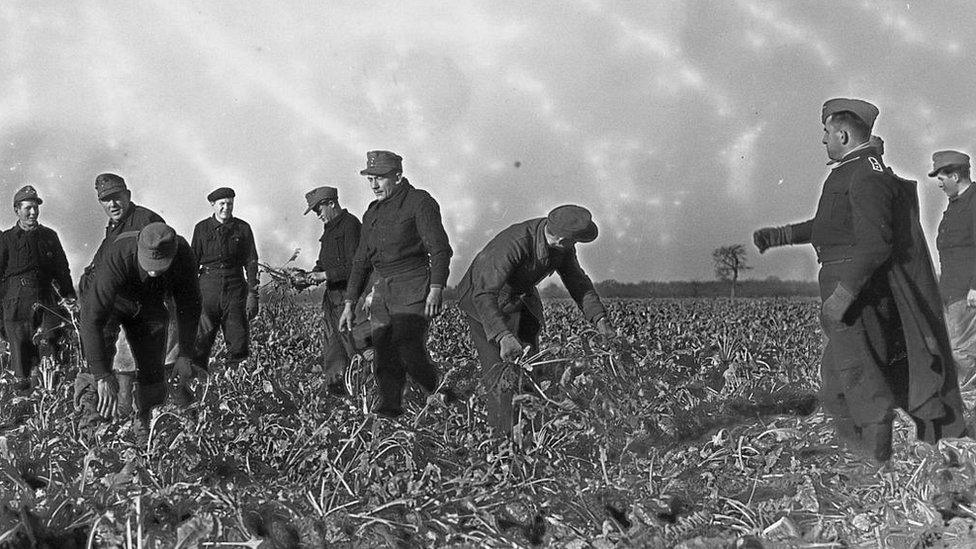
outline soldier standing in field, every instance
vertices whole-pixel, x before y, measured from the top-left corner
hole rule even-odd
[[[360,173],[366,177],[376,198],[369,206],[363,217],[361,238],[351,268],[340,324],[345,331],[354,328],[354,307],[363,292],[370,270],[375,269],[377,276],[369,311],[375,362],[374,371],[380,395],[373,412],[388,417],[402,415],[402,396],[407,373],[430,393],[438,387],[438,372],[426,348],[427,329],[431,320],[441,312],[443,288],[447,281],[452,250],[441,220],[439,205],[429,193],[413,187],[402,175],[402,157],[388,151],[368,151],[367,166]]]
[[[941,267],[940,288],[945,310],[946,323],[961,384],[965,386],[976,373],[976,201],[971,178],[969,156],[961,152],[948,150],[933,153],[933,168],[928,177],[937,178],[939,186],[949,199],[938,230],[937,243]]]
[[[167,343],[168,313],[166,303],[167,296],[173,297],[181,353],[176,362],[177,370],[192,370],[191,351],[194,347],[201,309],[197,277],[198,267],[189,244],[170,227],[160,222],[154,222],[138,231],[123,232],[102,249],[101,261],[92,275],[88,288],[81,296],[81,338],[84,355],[89,367],[97,397],[97,411],[101,416],[110,418],[116,415],[119,384],[112,366],[112,354],[106,345],[104,335],[109,322],[116,322],[123,327],[137,368],[135,392],[136,417],[133,425],[137,438],[141,440],[147,436],[151,409],[163,403],[166,393],[164,366]],[[115,305],[120,299],[132,304],[121,311]]]
[[[894,407],[900,407],[913,418],[919,440],[932,443],[942,438],[967,435],[959,389],[935,277],[918,217],[918,201],[914,182],[897,178],[883,163],[878,149],[868,142],[878,109],[869,103],[854,99],[833,99],[826,102],[822,109],[823,139],[833,169],[825,181],[815,217],[803,223],[756,230],[754,240],[761,253],[770,247],[788,244],[812,243],[822,266],[819,275],[822,302],[821,321],[828,341],[821,362],[821,398],[826,410],[833,415],[838,434],[857,451],[878,463],[891,459]]]
[[[599,234],[588,209],[571,204],[555,208],[544,218],[533,219],[510,226],[494,237],[478,254],[458,285],[459,306],[465,314],[471,337],[479,357],[483,377],[492,379],[504,374],[496,371],[521,356],[524,346],[538,348],[538,335],[544,326],[543,308],[536,285],[556,271],[588,321],[594,323],[600,333],[608,337],[614,335],[603,305],[590,279],[579,264],[575,244],[592,242]],[[513,413],[512,400],[515,388],[511,382],[501,381],[494,384],[488,407],[489,423],[503,433],[512,431]]]
[[[197,367],[206,370],[218,329],[222,331],[227,349],[226,366],[235,367],[249,356],[249,322],[259,313],[258,280],[257,276],[258,258],[253,233],[248,223],[234,216],[235,191],[224,186],[209,193],[207,197],[214,214],[197,223],[192,234],[191,246],[199,265],[199,284],[202,302],[202,308],[195,349]]]
[[[318,258],[313,269],[308,275],[308,282],[312,284],[326,284],[322,304],[324,319],[323,370],[331,394],[345,395],[344,373],[355,350],[352,343],[339,332],[339,319],[345,307],[344,301],[353,259],[359,244],[362,225],[356,217],[340,206],[337,188],[321,186],[306,193],[307,208],[304,213],[314,212],[323,225]]]
[[[15,225],[0,234],[0,286],[3,290],[2,317],[0,321],[0,334],[9,344],[11,366],[17,379],[14,385],[16,391],[26,393],[32,389],[31,372],[38,364],[41,357],[41,349],[48,353],[56,336],[58,321],[52,311],[61,305],[72,306],[76,298],[65,253],[56,232],[38,222],[40,207],[43,201],[32,186],[28,185],[17,191],[13,198],[13,207],[18,220]],[[34,334],[40,328],[42,341],[35,341]]]

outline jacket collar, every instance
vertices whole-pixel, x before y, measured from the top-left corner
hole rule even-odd
[[[870,145],[870,142],[865,142],[847,153],[842,159],[836,161],[832,160],[827,163],[831,165],[833,170],[861,157],[870,155],[879,156],[876,148]]]

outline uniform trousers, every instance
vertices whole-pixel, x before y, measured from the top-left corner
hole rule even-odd
[[[387,277],[379,276],[374,286],[372,302],[370,308],[370,324],[375,356],[374,372],[380,395],[380,408],[395,410],[402,408],[402,396],[407,374],[429,392],[433,392],[437,389],[438,377],[437,367],[432,363],[426,347],[428,320],[424,313],[430,278],[429,271],[425,269]]]
[[[891,426],[896,405],[907,401],[908,387],[908,362],[901,322],[884,270],[879,270],[866,284],[840,321],[821,316],[821,321],[827,340],[821,363],[821,397],[824,407],[834,418],[839,434],[878,459],[885,460],[891,451]],[[844,262],[823,265],[819,276],[822,300],[826,300],[837,286],[847,266]]]
[[[967,299],[961,299],[947,305],[944,311],[947,328],[953,356],[956,362],[960,385],[976,372],[976,308],[967,307]]]
[[[40,361],[42,349],[47,353],[51,352],[51,347],[57,336],[58,319],[48,311],[35,307],[38,302],[49,307],[55,307],[50,289],[44,290],[38,287],[37,278],[30,276],[16,276],[7,280],[3,301],[2,316],[3,326],[9,346],[11,367],[18,378],[23,379],[30,377],[32,370]],[[34,334],[40,328],[42,334],[35,343]]]
[[[489,425],[499,431],[507,433],[512,431],[514,418],[513,399],[515,392],[520,389],[518,385],[518,371],[501,359],[499,341],[488,340],[484,327],[481,322],[470,315],[465,314],[470,334],[478,356],[484,381],[489,390],[487,408]],[[532,313],[524,308],[503,315],[505,324],[509,332],[516,336],[522,344],[528,344],[534,349],[538,348],[538,342],[541,323]]]
[[[222,331],[227,349],[228,362],[241,362],[249,356],[249,325],[246,315],[246,303],[248,288],[239,268],[235,273],[229,274],[218,271],[206,271],[200,275],[199,282],[202,301],[201,315],[196,340],[196,355],[199,367],[206,368],[218,330]]]

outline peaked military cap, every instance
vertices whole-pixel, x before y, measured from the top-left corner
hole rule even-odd
[[[393,152],[381,150],[367,151],[367,165],[365,169],[361,170],[360,175],[383,175],[395,171],[402,171],[402,157]]]
[[[952,150],[937,151],[932,155],[933,165],[933,169],[928,175],[931,177],[936,177],[940,171],[948,167],[961,166],[970,166],[970,157],[964,153]]]
[[[26,185],[16,192],[13,199],[13,205],[16,206],[23,201],[35,201],[38,205],[43,203],[42,199],[38,195],[36,189],[30,185]]]
[[[98,175],[95,180],[95,187],[99,201],[113,194],[128,190],[123,178],[113,173],[104,173]]]
[[[137,247],[137,254],[139,265],[148,272],[156,272],[168,270],[177,252],[177,236],[174,230],[163,222],[154,222],[143,228],[139,233]]]
[[[222,199],[229,198],[234,198],[236,195],[234,190],[228,187],[222,187],[217,189],[216,189],[207,195],[207,200],[212,203]]]
[[[547,226],[550,233],[556,237],[571,238],[582,243],[590,242],[596,239],[598,235],[598,228],[592,220],[591,213],[586,208],[575,205],[563,205],[552,210],[547,217]]]
[[[825,123],[828,118],[832,115],[841,112],[850,112],[866,123],[869,128],[873,128],[874,123],[879,113],[878,108],[869,102],[858,99],[838,98],[827,100],[823,105],[821,122]]]
[[[318,187],[306,193],[305,197],[307,202],[307,208],[303,214],[304,215],[308,213],[324,201],[331,200],[338,200],[338,192],[336,188],[325,186]]]

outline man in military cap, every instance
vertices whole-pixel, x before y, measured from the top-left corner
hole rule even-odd
[[[259,307],[257,270],[258,256],[252,229],[248,223],[234,216],[235,191],[222,186],[207,195],[214,214],[197,223],[192,234],[191,246],[200,266],[199,283],[202,300],[202,310],[196,344],[197,366],[207,369],[211,351],[218,329],[222,330],[227,348],[226,366],[235,366],[249,356],[249,323],[258,313]]]
[[[31,371],[38,364],[41,354],[38,344],[33,338],[36,331],[41,328],[43,346],[48,353],[56,335],[58,321],[54,314],[59,302],[70,305],[76,298],[65,253],[56,232],[38,222],[40,206],[43,202],[33,186],[28,185],[17,191],[13,199],[13,208],[18,220],[14,226],[0,233],[0,287],[3,293],[2,317],[0,327],[3,337],[9,344],[11,366],[16,376],[15,390],[27,393],[31,388]]]
[[[438,388],[439,374],[426,349],[428,323],[442,311],[443,288],[447,281],[452,250],[441,220],[439,205],[429,193],[413,187],[402,175],[402,157],[390,151],[368,151],[367,166],[359,173],[365,176],[376,199],[369,206],[363,217],[361,238],[351,267],[340,324],[343,329],[352,330],[355,316],[354,307],[363,292],[371,269],[377,272],[370,309],[371,334],[375,356],[375,375],[380,395],[373,412],[388,417],[395,417],[403,414],[402,399],[407,373],[430,393]]]
[[[162,217],[152,210],[136,204],[131,199],[131,193],[122,177],[112,173],[101,173],[95,179],[95,188],[98,200],[108,218],[108,223],[105,229],[105,236],[99,245],[90,263],[84,270],[79,282],[79,293],[83,296],[88,289],[101,263],[101,259],[105,249],[120,235],[126,232],[138,231],[150,223],[164,221]],[[133,395],[133,386],[136,373],[133,362],[126,360],[117,371],[117,379],[120,387],[119,398],[119,415],[126,416],[131,411]],[[105,324],[104,345],[110,359],[114,361],[118,346],[122,340],[120,323],[114,318],[110,317]],[[130,314],[135,305],[119,298],[115,303],[115,308],[124,314]],[[93,381],[90,374],[84,374],[76,381],[76,394]]]
[[[135,393],[136,415],[134,427],[137,438],[144,439],[148,432],[151,409],[164,401],[166,393],[164,366],[167,342],[168,313],[165,302],[168,296],[172,296],[177,321],[180,355],[177,361],[177,368],[190,368],[201,308],[197,276],[198,267],[189,244],[170,227],[161,222],[154,222],[138,231],[127,231],[115,237],[102,251],[101,261],[94,273],[88,290],[81,295],[81,336],[84,355],[95,381],[94,385],[97,395],[97,412],[104,417],[113,417],[117,412],[118,381],[112,366],[113,357],[105,343],[104,334],[109,321],[118,322],[123,328],[137,368]],[[120,311],[114,304],[122,298],[135,307]]]
[[[948,198],[948,204],[940,223],[936,242],[941,266],[940,290],[945,308],[946,323],[961,383],[971,380],[976,371],[976,198],[976,191],[972,187],[970,157],[964,153],[951,150],[937,151],[932,155],[933,167],[928,176],[937,179],[939,186]]]
[[[525,347],[538,348],[538,335],[544,326],[543,308],[536,285],[556,271],[584,315],[605,336],[615,335],[604,307],[591,281],[582,268],[577,258],[576,243],[589,243],[597,238],[598,230],[587,209],[573,204],[554,208],[547,217],[533,219],[512,225],[499,233],[478,253],[458,285],[459,306],[464,313],[481,364],[483,376],[491,380],[504,374],[505,363],[518,359]],[[503,432],[511,432],[513,419],[512,400],[514,387],[511,382],[497,381],[489,398],[489,424]]]
[[[353,259],[360,240],[361,223],[355,216],[340,206],[337,188],[321,186],[306,193],[307,208],[304,213],[314,212],[324,226],[320,241],[319,255],[314,267],[308,276],[310,284],[326,284],[322,305],[324,316],[323,369],[331,393],[340,395],[345,394],[344,373],[355,350],[353,342],[339,333],[339,319],[344,309],[344,299]],[[357,318],[356,326],[365,326],[365,315],[359,314]]]
[[[822,141],[833,166],[824,186],[815,217],[803,223],[757,230],[753,238],[760,252],[778,245],[812,243],[822,266],[819,276],[822,300],[821,321],[828,340],[822,359],[822,403],[834,418],[839,435],[855,449],[876,462],[886,462],[892,454],[891,435],[895,407],[900,407],[914,419],[918,439],[932,444],[942,438],[967,435],[959,389],[934,274],[918,218],[918,202],[915,183],[897,177],[883,164],[878,148],[870,145],[869,137],[879,110],[868,102],[854,99],[832,99],[824,104],[821,118],[824,130]]]

